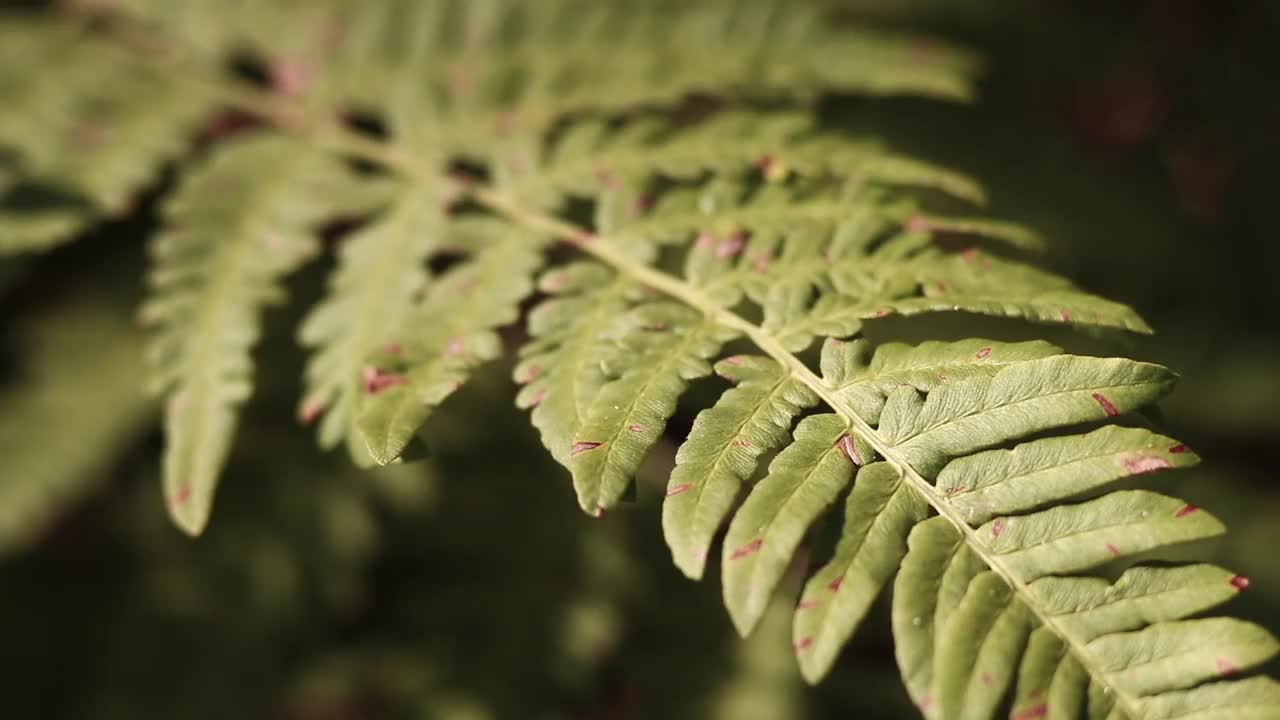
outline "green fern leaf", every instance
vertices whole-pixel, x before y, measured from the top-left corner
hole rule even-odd
[[[705,361],[737,334],[704,319],[674,303],[649,303],[635,308],[618,319],[611,330],[620,334],[619,356],[611,369],[618,376],[601,387],[583,417],[570,452],[574,483],[580,505],[589,512],[597,512],[615,504],[629,486],[647,450],[657,441],[688,381],[710,374],[711,366]]]
[[[218,476],[228,453],[236,422],[236,408],[251,395],[249,351],[258,338],[261,309],[281,298],[280,279],[317,251],[312,231],[325,219],[371,206],[370,187],[358,183],[341,161],[301,144],[278,138],[251,138],[222,148],[203,166],[190,172],[166,209],[170,228],[155,239],[151,295],[143,309],[144,318],[158,328],[151,349],[154,386],[169,395],[164,418],[167,438],[164,484],[169,509],[178,525],[190,534],[200,534],[207,521]]]
[[[156,405],[132,382],[103,382],[103,378],[135,377],[141,354],[141,336],[129,321],[128,308],[120,308],[100,286],[55,303],[35,322],[23,321],[14,333],[24,351],[20,364],[20,384],[0,386],[0,453],[5,467],[0,482],[0,555],[17,552],[31,545],[68,509],[98,488],[109,473],[110,466],[146,429],[155,417]],[[84,359],[93,357],[94,373],[83,372]]]
[[[0,111],[0,254],[47,249],[96,221],[128,211],[137,194],[154,179],[160,166],[180,153],[213,105],[206,94],[98,39],[81,28],[9,20],[0,23],[0,91],[6,99]],[[38,73],[31,71],[30,58],[51,58]],[[4,182],[5,165],[15,177]]]
[[[352,459],[360,466],[374,464],[364,438],[355,428],[365,384],[365,369],[377,351],[390,347],[398,331],[404,326],[417,298],[430,281],[425,260],[444,244],[445,220],[437,191],[405,192],[385,216],[343,242],[338,268],[334,274],[329,295],[308,316],[298,334],[303,344],[316,350],[307,368],[308,390],[299,410],[299,418],[310,423],[323,413],[319,428],[319,443],[328,449],[345,440]]]
[[[369,396],[360,411],[358,424],[373,460],[384,465],[397,459],[434,409],[466,380],[472,367],[499,356],[502,344],[494,329],[516,320],[519,302],[534,288],[531,278],[541,264],[541,238],[493,224],[488,244],[433,284],[396,332],[402,336],[393,340],[394,350],[383,353],[382,366],[368,366],[364,391]]]
[[[715,406],[699,414],[688,437],[678,451],[663,507],[663,528],[676,565],[689,577],[699,579],[703,572],[708,551],[714,536],[729,513],[743,483],[755,472],[760,455],[783,445],[793,420],[802,410],[817,403],[817,396],[790,377],[770,359],[750,356],[735,356],[723,360],[714,367],[717,374],[739,384],[722,395]]]

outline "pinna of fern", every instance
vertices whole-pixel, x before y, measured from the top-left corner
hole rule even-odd
[[[963,55],[895,36],[845,32],[785,3],[730,2],[636,8],[622,3],[306,3],[304,8],[235,2],[209,16],[208,4],[127,0],[86,24],[77,16],[2,30],[33,48],[73,47],[57,68],[67,82],[31,83],[0,65],[0,84],[26,94],[20,108],[0,111],[4,201],[0,206],[0,250],[42,249],[109,212],[186,146],[198,121],[224,105],[252,114],[262,126],[184,157],[156,239],[145,315],[153,324],[153,383],[165,396],[165,493],[173,520],[193,535],[205,528],[240,407],[251,392],[252,348],[284,278],[320,248],[320,227],[357,217],[360,227],[341,239],[329,289],[298,330],[310,356],[299,413],[326,448],[343,444],[357,464],[395,462],[474,367],[504,353],[501,329],[523,320],[529,339],[519,347],[518,396],[550,453],[569,470],[579,505],[594,515],[618,506],[690,384],[714,373],[730,383],[680,444],[663,503],[662,526],[676,566],[693,579],[704,575],[718,537],[724,601],[738,630],[751,633],[816,524],[841,503],[839,540],[808,577],[794,612],[794,651],[807,680],[821,680],[883,589],[891,583],[896,654],[909,692],[925,717],[1268,718],[1280,714],[1280,688],[1268,677],[1235,678],[1276,654],[1276,640],[1260,627],[1224,617],[1196,617],[1248,587],[1247,579],[1211,565],[1171,562],[1224,529],[1207,511],[1131,484],[1134,477],[1194,464],[1196,456],[1181,443],[1152,431],[1139,413],[1172,389],[1172,371],[1134,360],[1068,354],[1048,342],[971,339],[873,345],[863,330],[886,316],[971,313],[1106,332],[1151,332],[1138,314],[1019,259],[1040,247],[1037,236],[1011,223],[931,212],[929,193],[980,202],[976,182],[872,143],[822,132],[810,101],[821,92],[912,93],[947,98],[966,96],[974,67]],[[229,57],[245,51],[265,62],[272,87],[251,87],[224,72]],[[381,119],[387,137],[373,137],[340,121],[354,109]],[[21,201],[34,185],[75,200],[51,209]],[[73,141],[87,127],[113,141],[90,153]],[[151,85],[99,81],[112,69]],[[302,27],[277,43],[282,17]],[[455,161],[484,172],[448,177]],[[191,102],[147,102],[170,93]]]

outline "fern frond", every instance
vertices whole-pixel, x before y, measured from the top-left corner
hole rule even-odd
[[[15,334],[25,352],[19,361],[17,383],[0,386],[0,453],[4,468],[0,476],[0,556],[22,550],[35,541],[65,511],[99,487],[121,453],[143,433],[154,417],[156,407],[133,382],[103,382],[103,378],[124,378],[136,375],[135,367],[141,350],[140,334],[130,324],[127,308],[122,308],[98,287],[57,303],[34,322],[22,322]],[[82,372],[85,358],[92,358],[94,373]]]
[[[330,448],[345,440],[351,457],[359,466],[373,463],[364,439],[355,428],[366,381],[365,370],[378,350],[389,348],[429,281],[426,260],[445,245],[445,222],[440,191],[429,189],[404,192],[385,215],[343,242],[328,296],[313,309],[298,332],[301,343],[315,351],[307,367],[307,392],[299,410],[299,418],[306,424],[320,418],[318,435],[321,446]]]
[[[99,220],[127,212],[136,195],[154,179],[160,166],[179,154],[213,105],[208,95],[189,83],[181,82],[79,28],[9,20],[0,22],[0,91],[6,99],[0,110],[0,169],[7,165],[14,177],[6,183],[0,171],[0,254],[46,249]],[[31,58],[48,58],[39,73],[30,71]]]
[[[199,534],[207,521],[218,476],[227,455],[236,425],[236,409],[251,393],[251,349],[258,339],[262,308],[281,299],[280,279],[317,251],[314,232],[323,221],[381,202],[382,191],[358,180],[340,160],[301,143],[277,137],[251,137],[222,147],[201,167],[191,170],[165,210],[169,228],[155,239],[151,295],[143,309],[143,316],[158,329],[149,353],[153,366],[153,387],[167,394],[165,425],[168,442],[165,459],[164,488],[170,511],[178,525],[191,534]]]
[[[397,330],[404,336],[393,339],[393,349],[382,354],[380,365],[366,367],[365,391],[368,396],[357,421],[373,460],[384,465],[397,459],[434,408],[466,381],[472,368],[499,355],[503,345],[495,330],[514,321],[518,316],[518,305],[533,288],[532,276],[540,266],[542,238],[495,222],[481,225],[482,247],[469,259],[456,266],[433,284]]]
[[[669,106],[695,94],[747,97],[809,97],[832,89],[870,94],[914,94],[948,98],[969,98],[976,64],[970,56],[932,41],[926,46],[917,39],[832,26],[814,9],[777,1],[659,2],[643,4],[565,0],[530,2],[486,2],[391,0],[374,4],[288,3],[283,8],[242,2],[213,6],[197,1],[127,0],[122,10],[162,26],[212,55],[246,45],[272,61],[289,63],[295,72],[313,80],[313,93],[337,104],[351,104],[390,116],[398,138],[418,148],[425,143],[496,161],[500,150],[515,137],[535,138],[569,112],[620,112],[643,106]],[[278,44],[286,24],[290,44]],[[398,121],[412,116],[412,125]]]

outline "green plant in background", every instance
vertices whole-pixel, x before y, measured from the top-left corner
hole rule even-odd
[[[326,292],[300,323],[297,337],[310,353],[297,416],[361,467],[398,461],[440,405],[505,348],[503,328],[518,351],[519,397],[552,457],[570,470],[581,509],[598,515],[623,501],[687,388],[714,372],[725,380],[676,453],[663,504],[663,532],[677,568],[698,579],[727,520],[720,552],[724,602],[740,634],[755,629],[811,533],[821,560],[794,606],[792,646],[806,680],[820,681],[890,580],[896,655],[911,698],[926,717],[1275,717],[1280,689],[1269,677],[1235,678],[1270,659],[1278,645],[1263,628],[1223,617],[1189,619],[1238,594],[1250,581],[1213,565],[1171,563],[1224,529],[1206,510],[1125,482],[1197,460],[1184,444],[1150,430],[1143,411],[1170,390],[1175,375],[1157,364],[1071,353],[1031,335],[1038,322],[1086,329],[1100,336],[1150,330],[1131,309],[1087,293],[1025,261],[1041,241],[1018,225],[936,210],[984,195],[970,178],[823,128],[816,101],[825,94],[915,94],[944,99],[968,98],[976,64],[966,55],[925,40],[848,30],[788,4],[380,3],[181,3],[135,0],[10,21],[0,27],[0,250],[44,250],[107,218],[121,216],[166,162],[178,167],[152,250],[144,319],[152,326],[151,383],[164,398],[166,506],[177,525],[192,535],[204,531],[250,382],[264,308],[280,299],[284,278],[332,243],[338,259]],[[954,314],[957,326],[918,344],[872,342],[875,324],[923,314]],[[1029,321],[1017,342],[963,337],[963,325],[976,314]],[[38,458],[10,485],[55,506],[59,484]],[[48,403],[20,398],[5,421],[29,424]],[[135,375],[127,364],[90,379],[125,386]],[[47,364],[93,352],[91,341],[53,354]],[[838,520],[832,544],[812,528]]]

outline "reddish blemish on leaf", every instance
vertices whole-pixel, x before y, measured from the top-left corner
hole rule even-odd
[[[576,233],[575,233],[569,241],[571,244],[582,245],[592,244],[598,237],[589,231],[581,231]]]
[[[991,528],[991,534],[992,538],[997,538],[1004,532],[1005,522],[1003,518],[996,518],[993,522]]]
[[[920,216],[913,216],[905,222],[904,227],[908,232],[928,232],[930,229],[930,224],[926,219]]]
[[[926,694],[920,698],[917,706],[920,711],[925,712],[932,706],[933,702],[932,696]]]
[[[745,545],[736,549],[731,553],[730,560],[737,560],[748,556],[758,552],[763,543],[763,538],[757,538]]]
[[[649,326],[650,330],[659,332],[666,331],[669,327],[668,323],[664,321],[658,321]]]
[[[1186,504],[1175,513],[1175,518],[1181,518],[1194,513],[1199,510],[1198,506],[1191,504]]]
[[[728,258],[737,255],[743,248],[745,241],[743,234],[739,232],[735,232],[730,235],[716,247],[715,254],[717,258],[722,259]]]
[[[683,483],[670,487],[666,493],[667,498],[686,492],[692,487],[692,483]]]
[[[387,343],[382,349],[382,352],[391,355],[401,355],[403,352],[403,348],[401,344],[397,342]]]
[[[1111,543],[1107,543],[1105,547],[1110,554],[1117,557],[1120,556],[1121,552],[1119,548],[1115,545]]]
[[[945,283],[941,282],[937,282],[934,286],[936,291],[940,294],[944,294],[949,291],[949,286]]]
[[[594,518],[599,518],[603,516],[606,510],[601,506],[598,505],[595,509],[590,515]]]
[[[370,395],[376,395],[392,387],[405,383],[407,378],[397,373],[385,371],[375,367],[368,366],[363,369],[363,386],[366,393]]]
[[[1187,451],[1187,446],[1183,444],[1178,444],[1168,448],[1168,452],[1172,454],[1179,454],[1183,453]]]
[[[646,212],[652,208],[654,203],[653,195],[647,193],[642,193],[633,200],[631,207],[632,214],[637,216]]]
[[[580,441],[574,443],[571,447],[571,456],[575,456],[581,453],[592,450],[599,447],[605,443],[600,442],[589,441]]]
[[[732,357],[725,358],[723,362],[729,365],[734,366],[740,366],[744,359],[740,356],[730,356]]]
[[[91,149],[101,144],[105,136],[105,133],[102,127],[96,123],[89,121],[85,121],[75,126],[73,133],[73,142],[78,149]]]
[[[605,187],[611,191],[616,191],[622,186],[616,176],[606,168],[602,167],[598,167],[594,172],[596,179],[600,181]]]
[[[813,636],[807,636],[795,643],[795,651],[800,652],[805,650],[812,646],[813,642]]]
[[[740,438],[736,438],[731,442],[731,446],[738,447],[752,447],[752,443],[748,440]]]
[[[1094,392],[1096,393],[1092,393],[1092,397],[1099,405],[1103,409],[1107,416],[1115,417],[1120,414],[1118,409],[1110,400],[1100,393]]]
[[[756,161],[756,167],[763,173],[767,173],[772,165],[774,164],[774,160],[773,156],[769,154],[765,154]]]
[[[527,406],[530,408],[537,407],[545,398],[547,392],[546,388],[540,388],[533,393],[533,395],[529,398]]]
[[[961,258],[967,262],[971,262],[977,257],[978,253],[978,249],[975,247],[969,247],[961,253]]]
[[[872,315],[872,317],[877,318],[882,318],[886,317],[892,313],[892,310],[888,309],[877,309]]]
[[[1049,712],[1049,708],[1047,703],[1041,703],[1023,709],[1016,712],[1010,716],[1010,720],[1037,720],[1047,717]]]
[[[846,433],[839,438],[836,444],[845,456],[853,465],[858,466],[862,465],[862,460],[856,446],[856,444],[850,434]]]
[[[751,262],[752,267],[754,271],[760,274],[766,274],[770,266],[770,258],[768,254],[763,253],[754,257]]]
[[[276,60],[270,64],[269,72],[272,88],[281,94],[290,97],[298,97],[304,94],[310,85],[314,76],[314,71],[310,64],[300,59],[282,58]]]
[[[190,484],[184,483],[178,487],[172,497],[172,504],[175,508],[185,505],[189,500],[192,494],[192,489]]]
[[[1234,575],[1229,579],[1228,583],[1238,591],[1242,592],[1250,587],[1251,582],[1248,577],[1240,575]]]
[[[1059,313],[1060,321],[1068,323],[1072,321],[1072,316],[1070,312],[1066,310],[1060,310]]]
[[[539,284],[542,291],[549,293],[556,293],[564,289],[568,283],[568,275],[564,272],[557,272],[544,276]]]
[[[964,489],[960,486],[951,486],[946,489],[944,493],[946,497],[951,497],[961,492]]]
[[[324,404],[317,398],[309,398],[303,402],[298,412],[298,421],[303,425],[309,425],[315,421],[324,410]]]
[[[645,428],[641,425],[637,424],[632,424],[628,426],[628,430],[635,433],[643,432]]]
[[[797,606],[797,610],[806,610],[811,609],[817,607],[818,603],[817,599],[811,599],[800,602]]]
[[[531,382],[541,375],[542,369],[539,365],[532,364],[522,368],[516,379],[519,384],[526,384]]]
[[[994,680],[990,673],[986,672],[983,672],[980,677],[980,680],[983,685],[989,687],[993,684]]]
[[[1171,468],[1172,464],[1163,458],[1155,456],[1144,456],[1140,455],[1126,458],[1123,465],[1130,474],[1143,474]]]
[[[1215,661],[1216,668],[1221,676],[1228,676],[1236,673],[1240,670],[1235,664],[1224,658],[1219,657]]]
[[[984,359],[990,355],[993,349],[989,347],[983,347],[977,352],[975,357],[978,359]]]
[[[695,241],[695,248],[699,250],[710,250],[716,243],[717,239],[715,235],[708,231],[703,231],[698,234]]]
[[[844,580],[843,575],[834,579],[827,584],[827,589],[832,592],[837,592],[843,584]]]
[[[938,377],[939,381],[945,382],[947,381],[947,377],[946,373],[939,373]]]

